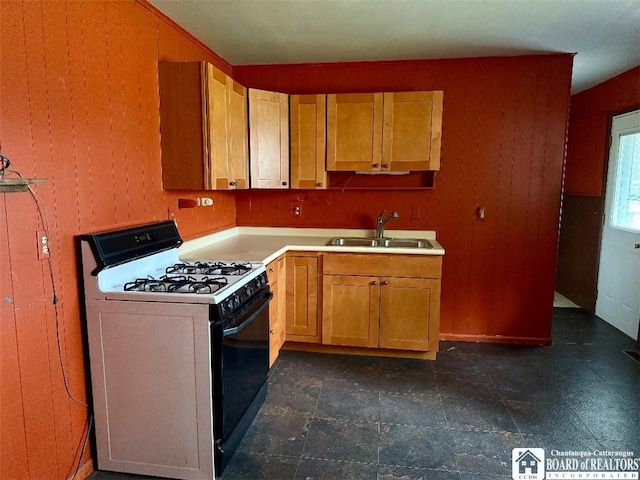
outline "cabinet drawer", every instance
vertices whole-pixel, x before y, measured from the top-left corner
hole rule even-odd
[[[323,269],[323,274],[344,275],[388,276],[426,278],[441,278],[442,256],[403,255],[383,254],[324,254]]]

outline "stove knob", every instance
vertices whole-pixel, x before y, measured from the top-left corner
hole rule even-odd
[[[246,286],[245,289],[244,289],[247,296],[252,296],[250,295],[254,292],[253,291],[251,287],[252,286]]]

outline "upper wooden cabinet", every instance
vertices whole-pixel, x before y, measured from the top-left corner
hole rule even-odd
[[[163,185],[165,189],[189,189],[202,190],[248,188],[248,135],[246,89],[231,78],[207,62],[160,62],[159,68],[161,145],[162,151],[162,169]]]
[[[285,94],[254,89],[249,89],[249,129],[250,167],[251,177],[250,184],[251,188],[289,188],[289,96]]]
[[[228,115],[228,131],[227,131],[229,186],[238,189],[247,189],[249,185],[248,126],[247,107],[247,95],[246,88],[228,76],[226,82],[227,87]],[[224,178],[220,178],[217,188],[224,188]]]
[[[382,149],[383,93],[374,93],[372,94],[327,94],[327,171],[338,170],[357,171],[366,170],[381,170]]]
[[[290,95],[290,146],[291,188],[302,189],[323,189],[327,187],[327,177],[325,163],[326,139],[326,95]]]
[[[350,171],[401,171],[438,170],[440,166],[440,150],[441,146],[443,91],[434,91],[430,92],[408,92],[361,94],[327,94],[327,171],[345,170]]]

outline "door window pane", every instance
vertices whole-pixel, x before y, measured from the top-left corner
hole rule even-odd
[[[619,135],[619,143],[616,178],[614,189],[614,198],[611,215],[611,227],[640,233],[640,133]]]

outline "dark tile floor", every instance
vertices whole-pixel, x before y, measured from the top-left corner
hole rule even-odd
[[[511,478],[511,449],[519,447],[571,450],[616,449],[640,451],[640,365],[623,351],[634,349],[636,343],[602,321],[577,309],[555,309],[552,347],[541,347],[443,342],[436,362],[308,353],[284,351],[271,374],[267,399],[224,474],[222,479],[319,480],[375,479],[382,480],[470,480]],[[149,477],[95,472],[90,480],[131,480]]]

